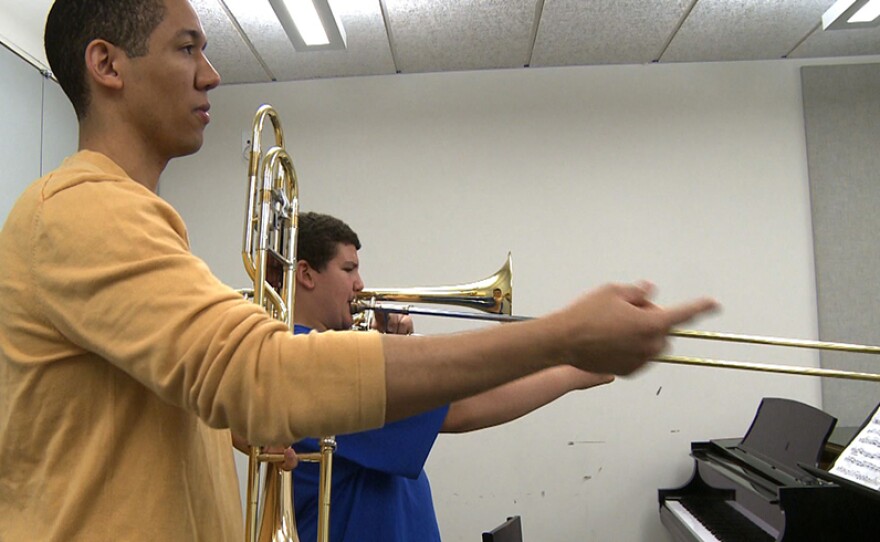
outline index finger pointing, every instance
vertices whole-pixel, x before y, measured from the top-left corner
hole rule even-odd
[[[670,327],[689,321],[702,314],[717,311],[720,307],[718,302],[711,298],[701,298],[696,300],[664,308],[667,315],[667,322]]]

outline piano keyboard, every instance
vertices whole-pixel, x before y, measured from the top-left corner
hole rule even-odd
[[[699,499],[666,500],[664,506],[688,529],[695,539],[704,542],[773,542],[775,538],[740,514],[725,501]]]

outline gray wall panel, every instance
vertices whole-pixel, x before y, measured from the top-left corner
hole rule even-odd
[[[43,126],[42,130],[43,142],[41,174],[45,174],[60,165],[64,158],[76,152],[78,127],[77,120],[72,106],[58,84],[54,80],[44,79],[43,84],[44,93],[43,98]]]
[[[4,104],[3,113],[0,117],[0,163],[2,167],[0,178],[0,223],[5,222],[6,216],[23,188],[40,175],[41,155],[41,143],[42,75],[36,70],[4,47],[0,47],[0,101]]]
[[[876,240],[880,228],[880,114],[880,63],[851,65],[802,67],[802,79],[815,251],[818,301],[818,317],[820,337],[825,340],[874,344],[880,344],[880,248]],[[838,417],[842,425],[859,424],[880,399],[877,384],[827,379],[823,382],[823,408]],[[821,362],[824,367],[878,373],[878,360],[873,356],[822,352]]]

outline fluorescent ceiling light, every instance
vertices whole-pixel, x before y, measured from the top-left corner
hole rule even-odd
[[[847,23],[852,23],[869,22],[874,21],[880,17],[880,0],[871,0],[866,4],[849,19]]]
[[[822,15],[823,30],[854,29],[880,26],[880,0],[838,0]]]
[[[329,50],[344,50],[346,46],[344,30],[341,23],[331,9],[327,0],[268,0],[297,52]]]
[[[288,12],[291,16],[299,34],[307,46],[325,45],[329,44],[329,40],[322,24],[320,17],[311,0],[286,0],[285,5]]]

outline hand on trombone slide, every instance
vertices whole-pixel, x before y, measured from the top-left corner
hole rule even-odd
[[[633,284],[608,284],[586,294],[566,308],[548,316],[547,321],[560,327],[568,339],[563,356],[567,363],[589,371],[625,375],[632,373],[666,349],[668,335],[673,327],[718,308],[718,302],[709,298],[702,298],[668,307],[661,307],[650,301],[655,287],[647,281]]]
[[[630,374],[647,361],[793,375],[800,375],[880,382],[880,374],[832,369],[708,359],[664,354],[668,336],[729,342],[813,349],[865,354],[880,354],[880,346],[781,338],[679,329],[674,327],[704,313],[717,309],[717,303],[707,297],[669,307],[662,308],[649,301],[654,286],[646,282],[633,285],[608,285],[587,294],[568,308],[549,317],[558,319],[572,315],[571,335],[584,341],[582,345],[575,344],[570,357],[575,367],[586,362],[588,370],[618,374]]]

